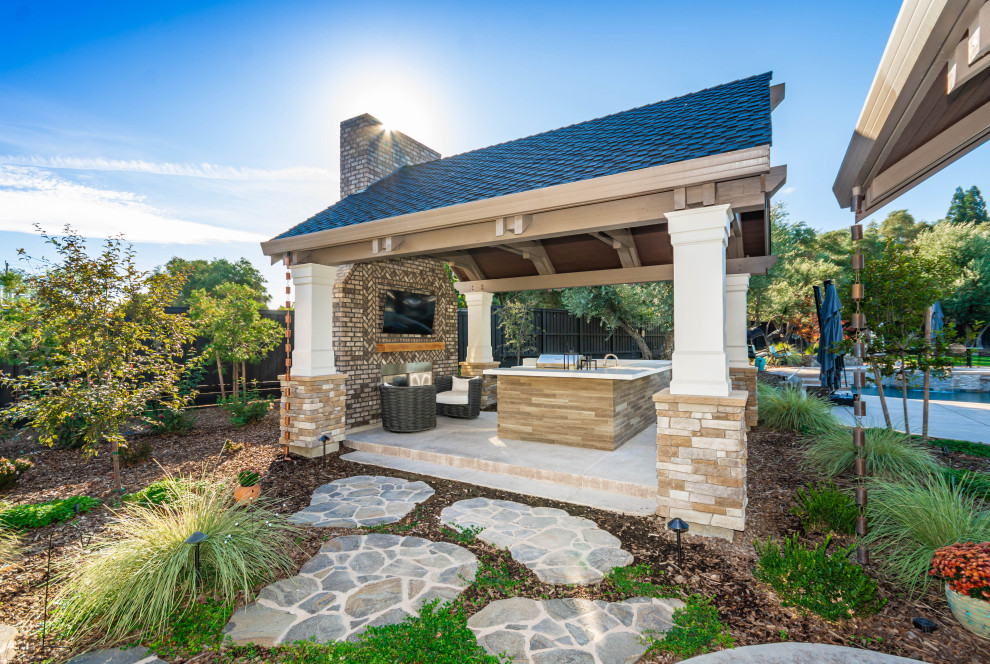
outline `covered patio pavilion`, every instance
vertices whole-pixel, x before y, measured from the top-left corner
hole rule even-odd
[[[493,294],[521,290],[674,281],[674,346],[669,387],[652,396],[657,413],[656,444],[656,510],[662,516],[677,516],[717,535],[745,529],[745,430],[755,422],[755,370],[749,366],[746,337],[746,298],[750,274],[764,274],[775,261],[770,248],[769,201],[785,182],[787,167],[770,165],[771,111],[783,98],[783,85],[772,85],[769,73],[595,120],[444,159],[403,134],[386,132],[375,119],[364,115],[341,124],[342,201],[262,245],[265,254],[288,263],[296,293],[291,374],[283,383],[283,434],[291,450],[311,457],[322,453],[321,434],[330,437],[327,452],[376,422],[374,412],[358,421],[350,416],[362,407],[359,387],[347,383],[352,370],[338,364],[342,350],[361,343],[364,364],[386,361],[390,352],[415,362],[415,352],[438,353],[456,343],[456,330],[441,330],[425,341],[414,337],[359,339],[335,311],[351,302],[338,280],[356,266],[365,266],[368,275],[389,275],[405,267],[447,263],[456,274],[468,309],[468,355],[458,368],[461,376],[485,376],[487,394],[495,398],[490,324]],[[377,298],[401,277],[364,278],[366,331],[379,331]],[[623,448],[608,453],[621,465]]]

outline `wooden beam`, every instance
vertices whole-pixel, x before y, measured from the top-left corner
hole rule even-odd
[[[763,189],[768,197],[774,196],[786,182],[787,172],[787,165],[773,166],[769,173],[763,176]]]
[[[460,293],[477,292],[510,292],[526,290],[542,290],[577,287],[665,281],[673,281],[673,264],[590,271],[582,272],[459,282],[454,286]],[[726,261],[726,274],[764,274],[777,260],[776,255],[752,258],[730,259]]]
[[[616,249],[619,256],[623,268],[636,267],[642,266],[631,230],[625,229],[615,229],[607,232],[607,236],[613,241],[612,247]]]
[[[588,234],[605,244],[614,249],[616,248],[613,240],[602,233],[598,232],[593,232]]]
[[[510,246],[515,250],[521,250],[520,254],[523,258],[532,262],[540,275],[546,275],[555,274],[556,270],[541,242],[537,241],[528,241],[524,242],[517,242]]]
[[[686,196],[686,187],[680,187],[675,189],[674,190],[674,210],[680,210],[685,209],[687,203]]]
[[[440,257],[443,261],[462,270],[466,273],[469,280],[480,280],[485,279],[485,275],[471,255],[466,251],[454,252]]]
[[[770,100],[771,112],[784,100],[785,94],[785,86],[784,82],[770,87]]]

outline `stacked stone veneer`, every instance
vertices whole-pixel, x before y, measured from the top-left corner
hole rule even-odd
[[[379,422],[381,418],[380,393],[382,363],[432,362],[434,377],[457,374],[457,297],[440,260],[424,257],[392,259],[339,267],[333,295],[333,342],[337,370],[346,376],[346,423],[348,428]],[[391,289],[436,294],[436,305],[433,336],[382,334],[385,292]],[[378,353],[377,344],[396,342],[441,342],[445,345],[439,350]]]
[[[363,190],[402,167],[440,159],[440,154],[403,133],[386,129],[380,121],[368,114],[362,115],[342,122],[340,126],[340,192],[341,198]]]
[[[732,383],[732,389],[749,392],[746,406],[745,419],[746,424],[749,428],[757,426],[758,420],[757,375],[757,369],[754,367],[730,367],[730,376]]]
[[[344,439],[346,398],[345,383],[347,377],[340,374],[316,377],[293,377],[286,383],[284,375],[278,377],[282,385],[281,412],[281,439],[285,441],[285,433],[289,434],[289,451],[310,458],[322,456],[325,444],[319,439],[326,434],[329,438],[325,447],[327,454],[339,450],[339,443]]]
[[[745,527],[747,449],[745,415],[748,393],[734,389],[728,397],[673,395],[666,389],[654,394],[657,418],[658,515],[669,518],[678,517],[695,526],[694,532],[731,538],[733,531],[743,531]]]
[[[493,405],[497,403],[497,376],[484,375],[485,369],[492,369],[500,367],[498,362],[477,362],[473,363],[469,362],[460,362],[460,376],[464,378],[472,378],[481,376],[483,380],[482,389],[481,408]]]

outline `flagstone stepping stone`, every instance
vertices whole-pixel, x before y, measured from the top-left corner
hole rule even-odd
[[[397,522],[414,509],[415,505],[429,499],[434,493],[433,488],[421,481],[411,482],[403,479],[381,476],[364,476],[351,477],[331,482],[316,489],[311,499],[311,505],[288,518],[289,522],[316,527],[361,527]]]
[[[492,654],[506,653],[514,664],[631,664],[638,661],[647,648],[638,639],[647,631],[659,635],[671,628],[673,610],[685,605],[678,599],[631,598],[619,603],[581,599],[560,599],[541,601],[523,598],[494,601],[469,619],[467,624],[477,637],[479,644]]]
[[[65,664],[166,664],[163,660],[159,659],[156,654],[143,647],[139,646],[130,648],[115,648],[92,651],[77,655],[68,660]]]
[[[315,637],[316,641],[352,640],[367,627],[399,623],[408,615],[416,615],[424,602],[439,598],[444,602],[453,600],[473,581],[478,569],[477,559],[471,552],[454,544],[388,534],[340,536],[324,544],[319,553],[305,564],[298,575],[267,586],[259,593],[257,601],[235,612],[224,631],[238,646],[250,643],[269,647]]]
[[[569,515],[566,511],[554,508],[534,507],[511,501],[476,498],[457,502],[441,511],[442,523],[463,528],[474,527],[483,528],[478,538],[497,547],[508,549],[512,557],[532,570],[544,583],[588,585],[601,581],[610,569],[631,564],[634,556],[621,549],[621,541],[588,519]]]

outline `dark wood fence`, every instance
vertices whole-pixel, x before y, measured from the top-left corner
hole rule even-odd
[[[535,329],[535,352],[523,353],[523,357],[536,357],[542,354],[557,354],[572,352],[595,357],[600,357],[612,353],[623,359],[642,359],[643,355],[632,337],[624,330],[609,331],[601,321],[596,319],[589,321],[573,315],[562,309],[541,309],[533,309]],[[492,314],[493,359],[503,366],[516,365],[516,355],[507,356],[504,351],[505,336],[498,325],[500,308],[495,307]],[[460,309],[458,321],[458,361],[465,361],[467,345],[467,309]],[[655,359],[662,357],[666,340],[665,333],[654,331],[646,334],[644,338]]]

